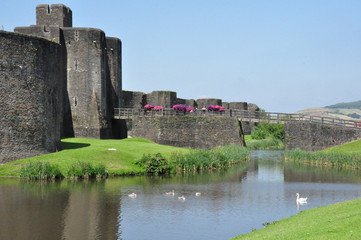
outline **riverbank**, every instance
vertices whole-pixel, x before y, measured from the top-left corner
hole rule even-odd
[[[57,164],[62,172],[66,172],[73,164],[81,161],[85,161],[96,165],[97,164],[102,163],[106,165],[109,175],[137,175],[146,173],[144,169],[134,164],[135,160],[140,159],[145,154],[155,154],[160,153],[166,157],[170,157],[172,152],[190,153],[191,149],[182,148],[160,145],[145,139],[137,138],[131,138],[119,140],[104,140],[92,139],[68,138],[62,140],[63,150],[59,152],[9,162],[0,166],[0,176],[19,176],[21,167],[32,161],[46,161],[53,164]]]
[[[300,162],[315,165],[335,167],[357,169],[361,169],[361,140],[352,142],[321,151],[315,152],[311,152],[303,151],[298,149],[285,152],[285,160],[288,161]]]
[[[269,226],[247,234],[238,236],[232,239],[234,240],[247,239],[265,239],[270,240],[275,239],[301,239],[316,240],[325,239],[329,240],[348,239],[361,239],[361,228],[358,226],[361,221],[361,199],[343,202],[323,207],[316,208],[303,211],[296,215],[273,223],[267,224]]]
[[[64,150],[59,152],[10,162],[0,166],[0,176],[19,176],[31,179],[46,179],[60,177],[64,176],[69,177],[85,178],[98,176],[103,177],[107,175],[114,176],[154,174],[163,174],[167,173],[211,170],[223,168],[227,168],[234,164],[249,159],[249,151],[243,147],[232,145],[224,146],[207,151],[175,147],[157,144],[148,140],[140,138],[133,138],[118,140],[107,140],[89,139],[69,138],[61,140]]]

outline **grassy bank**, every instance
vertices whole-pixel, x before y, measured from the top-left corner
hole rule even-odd
[[[139,159],[145,154],[153,154],[160,153],[166,157],[170,157],[172,152],[181,152],[188,153],[190,149],[179,148],[170,146],[160,145],[144,139],[134,138],[119,140],[106,140],[88,139],[71,138],[67,139],[63,139],[62,142],[64,150],[58,152],[21,160],[13,161],[0,166],[0,176],[19,176],[20,174],[21,167],[31,162],[42,161],[46,161],[53,164],[57,164],[61,172],[67,172],[72,166],[80,161],[85,161],[95,165],[101,163],[105,164],[110,175],[120,175],[141,174],[145,173],[144,169],[134,164],[135,159]]]
[[[356,141],[342,145],[325,150],[317,152],[312,153],[296,149],[297,150],[292,150],[285,153],[285,159],[288,161],[302,162],[315,165],[336,167],[357,169],[361,169],[361,140]]]
[[[246,135],[245,137],[246,147],[251,150],[282,150],[284,149],[284,145],[283,141],[277,139],[272,137],[269,137],[265,139],[253,139],[251,135]]]
[[[161,174],[175,172],[200,171],[219,169],[228,167],[233,164],[248,159],[249,153],[247,149],[238,146],[232,145],[216,148],[208,151],[188,149],[161,145],[144,139],[134,138],[119,140],[106,140],[86,139],[70,138],[61,140],[65,150],[55,153],[10,162],[0,166],[0,176],[19,176],[31,179],[48,179],[60,177],[77,178],[82,178],[103,177],[109,174],[115,176],[120,175],[147,174]]]
[[[323,207],[303,211],[296,215],[276,222],[264,228],[245,235],[241,235],[234,238],[234,240],[245,239],[265,239],[270,240],[275,239],[311,239],[320,240],[357,239],[361,239],[361,229],[359,225],[361,221],[361,199],[356,199],[358,200],[349,201]]]

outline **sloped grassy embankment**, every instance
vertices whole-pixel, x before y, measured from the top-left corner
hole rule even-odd
[[[21,176],[30,179],[48,179],[57,176],[75,177],[104,176],[98,172],[108,172],[108,174],[113,176],[152,173],[151,174],[175,172],[198,171],[209,170],[228,167],[236,163],[247,160],[249,156],[249,151],[243,147],[231,145],[216,148],[209,151],[180,148],[162,145],[140,138],[134,138],[119,140],[105,140],[69,138],[61,140],[65,150],[55,153],[10,162],[0,166],[0,176]]]
[[[170,156],[171,152],[189,152],[189,149],[180,148],[156,144],[156,143],[143,139],[137,138],[132,138],[120,140],[103,140],[91,139],[69,138],[62,140],[64,150],[58,152],[30,158],[10,162],[0,166],[0,176],[19,176],[21,167],[30,162],[43,161],[58,165],[61,172],[66,172],[74,163],[81,161],[85,161],[93,164],[97,164],[101,163],[105,164],[109,174],[112,175],[121,175],[142,174],[144,173],[144,169],[134,164],[134,160],[141,158],[143,154],[153,154],[160,153],[166,157]]]
[[[233,238],[233,240],[248,239],[265,239],[270,240],[291,239],[324,240],[357,239],[361,239],[361,230],[360,226],[361,218],[361,199],[339,203],[328,206],[311,209],[303,211],[296,215],[276,222],[262,229],[250,233]]]

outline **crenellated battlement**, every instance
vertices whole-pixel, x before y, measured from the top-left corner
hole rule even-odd
[[[62,4],[54,4],[50,5],[46,4],[41,4],[36,6],[36,25],[54,26],[63,27],[72,27],[72,12],[70,8]]]

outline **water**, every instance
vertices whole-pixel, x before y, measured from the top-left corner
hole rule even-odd
[[[23,182],[16,179],[0,179],[0,239],[122,239],[126,240],[139,239],[229,239],[240,234],[248,233],[253,229],[263,228],[263,224],[294,215],[303,210],[361,197],[361,178],[359,172],[347,170],[327,169],[302,165],[283,163],[281,151],[254,151],[251,160],[248,164],[238,165],[227,171],[165,178],[159,177],[128,177],[109,179],[105,181],[76,183],[67,181],[51,183],[33,183]],[[297,192],[309,198],[307,204],[298,206],[295,201]],[[132,192],[138,193],[136,198],[127,197]],[[175,196],[170,196],[164,193],[175,190]],[[187,198],[183,201],[177,198],[181,195]],[[201,196],[195,196],[195,192],[201,192]]]

